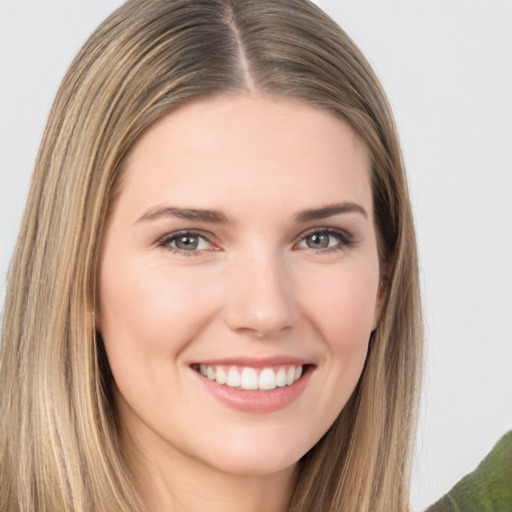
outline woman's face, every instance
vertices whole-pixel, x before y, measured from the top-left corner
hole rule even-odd
[[[295,101],[242,96],[203,100],[180,108],[152,126],[135,145],[125,165],[120,195],[113,206],[103,242],[100,269],[100,305],[97,318],[114,378],[117,407],[125,431],[148,460],[171,460],[178,464],[194,464],[234,474],[261,475],[287,470],[319,440],[343,409],[361,374],[370,336],[379,316],[379,269],[369,176],[369,156],[361,141],[347,124],[331,114]]]

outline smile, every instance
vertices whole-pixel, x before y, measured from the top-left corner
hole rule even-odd
[[[289,406],[298,400],[306,388],[317,366],[312,361],[284,356],[264,359],[257,359],[241,357],[220,360],[198,361],[190,365],[191,370],[197,377],[203,388],[218,401],[232,409],[248,413],[267,413],[276,412]]]
[[[274,367],[255,368],[253,367],[243,367],[220,365],[212,365],[200,364],[193,367],[198,372],[204,377],[221,385],[244,390],[255,390],[268,391],[293,385],[293,384],[299,380],[303,372],[303,365],[285,365]]]

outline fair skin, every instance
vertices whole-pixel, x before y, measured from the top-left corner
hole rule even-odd
[[[347,124],[333,115],[295,101],[253,95],[205,99],[177,109],[150,128],[139,140],[126,161],[119,195],[113,206],[102,245],[97,326],[102,335],[114,377],[116,402],[123,430],[122,439],[133,470],[152,511],[280,512],[286,509],[297,461],[322,437],[343,409],[361,374],[372,329],[376,326],[381,305],[379,290],[380,276],[369,179],[370,165],[366,148]]]

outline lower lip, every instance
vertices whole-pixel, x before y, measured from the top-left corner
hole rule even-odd
[[[283,409],[295,401],[302,393],[307,385],[313,369],[312,367],[308,367],[300,379],[290,386],[278,387],[273,390],[266,391],[256,390],[244,390],[223,385],[204,377],[194,370],[202,385],[217,399],[226,405],[239,411],[253,413],[268,413],[277,411]]]

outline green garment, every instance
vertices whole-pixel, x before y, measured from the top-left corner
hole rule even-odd
[[[442,498],[425,512],[512,512],[512,430],[504,435],[474,472],[470,473],[459,482]]]

